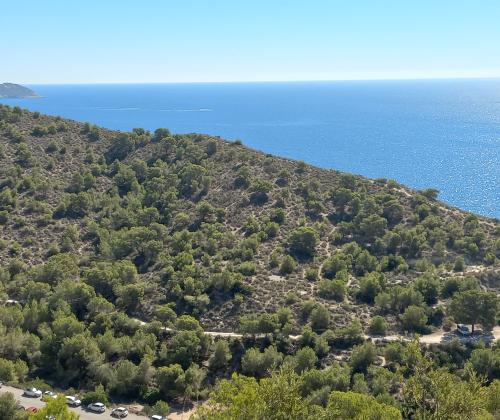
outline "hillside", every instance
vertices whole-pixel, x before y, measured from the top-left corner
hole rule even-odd
[[[274,310],[292,292],[300,300],[314,298],[329,306],[339,325],[355,315],[362,318],[367,307],[323,298],[318,290],[320,277],[333,278],[339,268],[348,269],[349,293],[356,289],[362,276],[373,271],[382,273],[388,283],[406,284],[433,266],[440,276],[451,275],[457,259],[464,259],[464,270],[489,271],[497,254],[498,222],[459,211],[435,200],[435,191],[413,191],[389,180],[373,180],[314,167],[250,150],[241,145],[202,135],[177,136],[160,130],[154,136],[140,129],[127,135],[36,114],[15,113],[3,107],[3,112],[14,116],[14,123],[3,123],[2,179],[3,245],[0,262],[6,267],[14,256],[29,266],[45,262],[50,254],[66,250],[77,256],[83,268],[101,260],[133,260],[145,285],[144,303],[133,310],[134,314],[149,314],[154,303],[172,300],[182,311],[197,312],[207,327],[224,328],[238,312]],[[290,237],[296,229],[312,232],[310,249],[290,249]],[[245,296],[235,304],[229,289],[241,286]],[[227,283],[214,288],[210,280],[222,273],[229,278],[219,281]],[[279,267],[289,254],[294,258],[289,271]],[[73,229],[72,241],[67,240],[70,225]]]
[[[0,98],[22,98],[37,97],[38,95],[32,90],[23,86],[17,84],[9,83],[0,83]]]
[[[71,346],[80,346],[78,336],[92,337],[99,343],[88,349],[102,365],[115,366],[118,360],[131,360],[139,366],[147,359],[157,367],[176,361],[188,370],[190,363],[208,361],[208,348],[204,343],[185,360],[169,353],[180,345],[162,347],[158,324],[187,330],[185,314],[198,319],[205,330],[256,333],[312,334],[310,339],[321,344],[318,365],[325,366],[340,352],[359,342],[359,332],[375,332],[374,319],[384,326],[382,335],[430,331],[460,319],[447,305],[456,293],[470,290],[499,292],[500,224],[495,220],[467,213],[439,201],[435,190],[415,191],[390,180],[367,178],[315,167],[251,150],[239,143],[199,134],[176,135],[163,128],[151,133],[139,128],[129,133],[114,132],[86,124],[2,106],[0,115],[0,299],[18,300],[24,309],[19,334],[28,334],[39,346],[20,357],[27,359],[30,375],[62,380],[61,386],[89,386],[107,381],[79,365],[91,362],[71,360],[75,350],[63,349],[70,337],[77,337]],[[109,340],[131,339],[143,343],[142,349],[114,350],[98,340],[106,334]],[[130,318],[159,322],[144,332]],[[4,310],[0,317],[7,330],[18,321]],[[280,351],[286,354],[292,347],[277,343]],[[477,323],[490,327],[491,319],[481,318]],[[240,370],[239,359],[234,357],[232,369]],[[65,327],[57,326],[58,319],[69,324]],[[110,385],[110,393],[120,393]],[[56,373],[51,367],[57,359]]]

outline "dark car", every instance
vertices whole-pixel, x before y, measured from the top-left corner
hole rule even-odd
[[[471,335],[471,333],[469,329],[466,325],[462,324],[457,324],[457,331],[460,335],[465,336],[467,337]]]

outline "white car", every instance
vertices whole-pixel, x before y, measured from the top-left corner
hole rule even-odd
[[[51,391],[45,391],[43,394],[42,399],[57,398],[57,394]]]
[[[111,412],[111,416],[119,418],[124,418],[128,416],[128,411],[126,408],[122,407],[120,407],[113,409]]]
[[[69,406],[73,407],[77,407],[81,405],[81,400],[78,399],[74,396],[66,396],[66,401]]]
[[[42,395],[42,391],[39,390],[33,387],[34,388],[29,388],[24,390],[23,396],[34,398],[40,398]]]
[[[95,402],[88,405],[87,409],[90,411],[98,413],[104,413],[106,408],[104,404],[99,402]]]
[[[160,415],[152,415],[150,418],[150,420],[166,420],[166,418]]]

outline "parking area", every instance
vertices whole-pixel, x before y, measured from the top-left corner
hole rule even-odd
[[[23,396],[23,390],[5,385],[0,388],[0,393],[9,392],[15,395],[16,399],[18,399],[21,405],[26,408],[30,407],[34,407],[40,409],[46,404],[38,398],[32,398]],[[71,410],[79,415],[81,420],[95,420],[105,418],[112,418],[110,414],[112,410],[108,409],[103,413],[99,414],[86,411],[81,407],[71,408],[69,409]],[[130,413],[127,417],[127,419],[136,420],[146,420],[147,417]]]

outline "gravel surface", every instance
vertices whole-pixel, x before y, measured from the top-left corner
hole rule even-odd
[[[4,385],[0,389],[0,393],[11,392],[19,401],[22,406],[26,408],[31,407],[42,408],[46,404],[38,398],[31,398],[22,396],[24,390]],[[113,419],[110,415],[111,409],[106,408],[106,412],[100,414],[88,412],[79,406],[78,408],[69,408],[71,410],[79,415],[81,420]],[[146,420],[148,417],[136,415],[131,413],[127,417],[127,419],[134,420]]]

